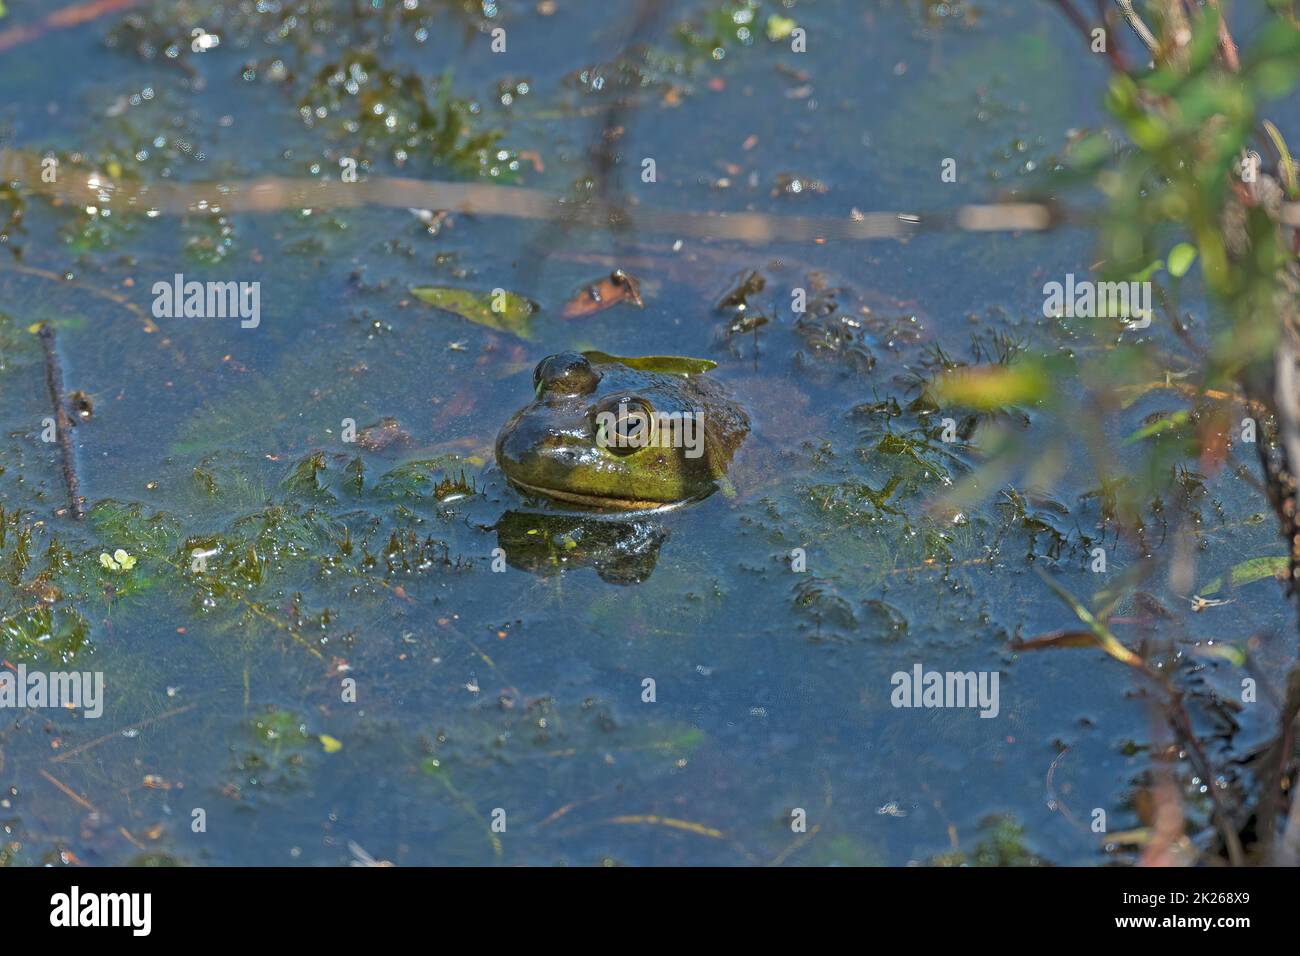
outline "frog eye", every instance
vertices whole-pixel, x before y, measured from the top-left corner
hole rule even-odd
[[[629,455],[654,444],[657,432],[655,411],[652,406],[643,399],[625,397],[605,402],[595,413],[595,437],[598,446],[620,456]]]
[[[577,352],[563,352],[546,357],[534,368],[533,379],[534,388],[537,395],[547,392],[569,395],[589,394],[594,391],[602,375],[593,368],[587,358]]]

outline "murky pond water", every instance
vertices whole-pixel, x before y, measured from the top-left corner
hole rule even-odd
[[[990,475],[975,421],[927,404],[925,383],[948,362],[1005,363],[1024,351],[1088,351],[1095,340],[1043,317],[1043,282],[1090,269],[1095,237],[1079,227],[1038,236],[941,232],[885,242],[716,241],[689,216],[657,229],[653,212],[739,212],[844,218],[852,211],[945,209],[994,199],[1033,180],[1075,129],[1100,123],[1105,70],[1063,70],[1079,40],[1047,3],[935,4],[875,2],[763,3],[677,3],[650,21],[625,57],[631,3],[305,2],[147,3],[0,47],[0,146],[122,187],[99,204],[71,202],[34,180],[0,202],[0,655],[11,670],[101,672],[103,715],[44,707],[0,711],[0,861],[19,863],[344,864],[361,856],[417,864],[903,864],[914,861],[1088,864],[1130,859],[1134,848],[1090,828],[1100,808],[1112,834],[1141,827],[1144,795],[1160,765],[1176,769],[1194,836],[1207,828],[1208,788],[1232,786],[1233,762],[1273,732],[1273,706],[1237,707],[1243,670],[1209,644],[1246,648],[1266,678],[1290,652],[1292,611],[1268,579],[1241,586],[1232,604],[1197,609],[1165,569],[1126,591],[1111,626],[1130,647],[1164,647],[1218,781],[1152,757],[1168,744],[1149,685],[1097,647],[1020,652],[1014,641],[1080,625],[1045,577],[1088,604],[1151,552],[1192,554],[1196,587],[1250,558],[1281,553],[1265,502],[1231,467],[1204,473],[1186,459],[1190,536],[1152,516],[1140,540],[1112,522],[1079,420],[1018,406],[1001,423],[1055,466]],[[752,420],[722,492],[667,514],[618,522],[577,520],[512,488],[492,459],[499,427],[533,396],[532,369],[546,354],[575,350],[709,358]],[[263,176],[342,181],[451,180],[631,202],[626,228],[389,207],[158,211],[124,200],[144,183],[246,183]],[[86,518],[70,517],[59,443],[42,440],[51,409],[40,323],[52,325],[64,384],[92,405],[71,434]],[[259,283],[257,318],[160,316],[155,285],[186,281]],[[996,705],[898,708],[894,675],[916,669],[997,675]],[[419,287],[510,292],[539,306],[514,323],[473,321],[411,295]],[[637,278],[644,301],[565,318],[565,304],[617,267]],[[1160,402],[1155,392],[1100,428],[1135,463],[1141,451],[1120,443]],[[752,269],[763,279],[741,309],[717,307]],[[42,22],[42,11],[11,0],[0,30]],[[944,504],[972,476],[988,485],[958,508]],[[605,182],[591,176],[602,154],[617,158]],[[794,24],[807,32],[807,53],[789,48]]]

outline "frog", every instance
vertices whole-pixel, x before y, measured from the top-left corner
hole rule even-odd
[[[657,512],[706,498],[725,482],[727,469],[750,429],[749,417],[724,385],[706,373],[715,363],[671,357],[621,358],[598,352],[565,351],[544,357],[533,370],[534,400],[517,411],[503,426],[494,445],[497,463],[510,482],[522,492],[586,510],[617,512]]]

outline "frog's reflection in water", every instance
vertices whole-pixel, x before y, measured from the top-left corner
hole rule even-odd
[[[666,530],[654,518],[616,519],[595,516],[508,511],[495,523],[499,545],[509,566],[543,576],[555,575],[564,569],[591,568],[606,582],[625,585],[638,584],[648,579],[655,569],[661,545],[667,536]]]

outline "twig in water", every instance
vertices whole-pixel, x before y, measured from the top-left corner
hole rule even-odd
[[[95,806],[45,770],[41,769],[38,773],[47,780],[59,790],[82,807],[95,813],[99,812]]]
[[[69,497],[71,512],[74,519],[79,521],[84,517],[83,502],[80,493],[71,436],[73,421],[67,410],[67,403],[64,389],[62,371],[58,361],[53,328],[47,323],[42,326],[39,333],[45,352],[46,378],[55,412],[56,431],[62,454],[62,470]]]
[[[189,704],[162,713],[103,735],[70,750],[64,751],[51,759],[50,763],[58,763],[94,748],[105,742],[124,735],[128,731],[135,731],[194,709],[198,704]]]

